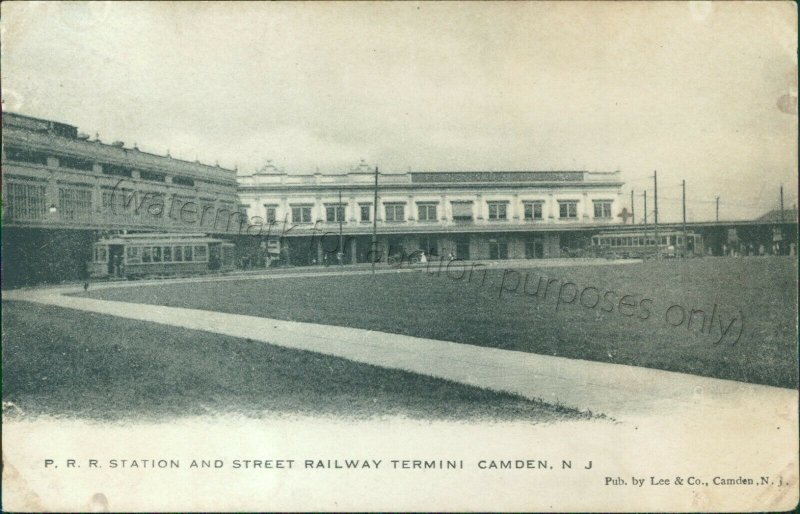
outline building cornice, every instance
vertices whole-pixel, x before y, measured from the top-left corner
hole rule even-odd
[[[571,188],[582,189],[609,188],[620,188],[625,184],[619,181],[607,182],[595,181],[591,182],[555,182],[551,183],[543,182],[519,183],[453,183],[393,184],[379,185],[378,192],[397,191],[412,191],[433,190],[450,192],[460,190],[468,191],[477,190],[539,189]],[[322,191],[374,191],[374,185],[345,183],[339,184],[244,184],[240,183],[238,189],[242,193],[290,192],[295,193],[312,193]]]
[[[14,127],[3,127],[3,146],[16,146],[53,155],[55,157],[61,155],[142,170],[185,176],[201,180],[215,180],[231,184],[236,183],[236,172],[225,168],[158,155],[142,151],[136,148],[126,148],[93,141],[74,139],[30,131]]]

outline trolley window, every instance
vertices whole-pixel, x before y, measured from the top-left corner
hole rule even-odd
[[[126,248],[127,254],[127,261],[130,263],[137,263],[141,262],[141,256],[140,247],[130,246]]]
[[[166,262],[172,262],[172,247],[170,246],[165,246],[162,251],[163,261]]]
[[[96,246],[95,249],[95,261],[98,262],[106,262],[107,260],[107,248],[104,246]]]
[[[197,261],[205,261],[207,258],[207,246],[203,245],[194,245],[194,259]]]
[[[155,262],[161,262],[162,258],[161,251],[161,247],[153,247],[152,250],[152,261]]]
[[[141,252],[142,250],[142,262],[144,263],[148,263],[152,262],[152,258],[151,249],[150,247],[142,247]]]
[[[183,250],[184,257],[184,261],[193,261],[193,259],[192,246],[184,246],[184,252]]]
[[[174,260],[175,262],[179,262],[183,261],[183,247],[181,246],[176,246],[174,249]]]

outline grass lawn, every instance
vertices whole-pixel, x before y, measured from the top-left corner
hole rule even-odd
[[[612,266],[557,267],[505,272],[501,269],[468,273],[457,279],[463,270],[436,273],[436,266],[413,273],[294,278],[163,285],[90,291],[87,296],[123,301],[185,307],[376,330],[533,353],[635,365],[790,388],[797,388],[796,289],[797,279],[795,258],[709,258],[684,261],[676,260]],[[505,292],[499,292],[505,275]],[[538,296],[530,296],[538,285]]]
[[[285,349],[236,338],[24,302],[5,301],[2,305],[3,401],[11,401],[27,415],[45,415],[99,419],[154,419],[188,415],[230,413],[258,416],[268,413],[304,414],[362,418],[386,415],[398,415],[422,419],[555,421],[590,417],[574,410],[401,371],[389,370],[314,353]]]

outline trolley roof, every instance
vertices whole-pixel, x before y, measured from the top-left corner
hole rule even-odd
[[[210,237],[205,234],[199,233],[154,233],[150,234],[121,234],[101,239],[94,244],[99,245],[151,244],[191,244],[214,243],[227,243],[227,241]]]

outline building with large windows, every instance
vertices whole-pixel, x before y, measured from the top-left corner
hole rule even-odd
[[[270,163],[251,174],[240,174],[235,170],[149,153],[119,141],[108,144],[80,133],[73,125],[3,112],[2,185],[3,214],[2,287],[85,279],[94,243],[110,236],[140,233],[201,234],[236,244],[235,264],[246,267],[263,267],[276,260],[287,265],[382,262],[419,257],[471,260],[531,259],[583,255],[594,234],[626,230],[627,219],[619,172],[561,171],[470,171],[379,173],[365,162],[341,173],[289,174]],[[686,226],[703,237],[705,252],[712,255],[786,254],[796,252],[797,212],[778,211],[757,220],[690,222]],[[662,223],[663,230],[683,230],[679,223]],[[378,238],[373,247],[373,225]]]
[[[375,203],[375,169],[363,162],[345,173],[300,175],[287,174],[270,163],[252,174],[239,177],[239,196],[249,218],[269,225],[272,233],[281,235],[285,259],[294,264],[319,263],[341,252],[346,263],[371,261],[372,257],[382,261],[397,256],[426,253],[426,257],[447,256],[466,260],[558,257],[572,249],[582,248],[589,244],[591,235],[600,228],[623,221],[618,216],[622,206],[620,172],[556,171],[486,171],[414,172],[379,175]],[[377,251],[372,253],[373,221],[377,222]]]
[[[239,231],[236,171],[145,152],[119,141],[107,144],[78,132],[77,126],[10,113],[3,113],[2,181],[3,185],[3,285],[9,285],[9,281],[31,282],[76,279],[84,275],[93,243],[101,236],[118,231],[234,233]]]

